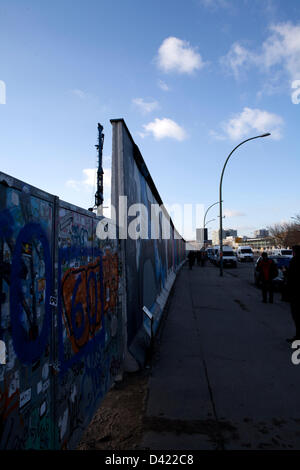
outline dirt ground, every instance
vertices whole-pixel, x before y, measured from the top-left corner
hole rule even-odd
[[[76,450],[133,450],[137,448],[142,436],[143,426],[143,420],[147,397],[147,386],[149,374],[149,369],[144,369],[137,372],[124,375],[123,381],[115,384],[113,388],[108,393],[104,399],[90,424],[84,433]]]

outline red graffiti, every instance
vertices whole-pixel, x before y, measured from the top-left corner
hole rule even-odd
[[[64,324],[74,352],[77,353],[95,334],[101,327],[101,309],[102,311],[100,285],[101,279],[100,262],[99,257],[96,261],[92,262],[87,265],[76,268],[70,268],[64,275],[61,282],[63,313]]]
[[[4,379],[4,388],[2,392],[0,389],[0,425],[4,423],[8,418],[11,413],[17,408],[18,408],[19,402],[19,389],[17,389],[12,393],[9,396],[9,387],[7,384],[10,378],[6,377]]]
[[[102,310],[101,295],[101,282],[103,282],[103,312],[105,315],[109,311],[114,311],[117,303],[119,279],[118,266],[118,255],[107,251],[103,257],[102,264],[103,273],[101,273],[99,258],[95,261],[83,266],[76,268],[71,268],[65,272],[61,282],[62,300],[62,313],[65,327],[72,346],[73,351],[76,353],[89,341],[102,326],[101,314]]]

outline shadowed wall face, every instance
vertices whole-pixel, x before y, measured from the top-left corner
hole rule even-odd
[[[116,240],[101,242],[95,237],[97,220],[93,214],[62,202],[50,195],[9,177],[0,175],[9,185],[0,183],[0,338],[5,344],[7,352],[7,363],[0,366],[0,449],[29,449],[74,448],[120,368],[122,353],[122,327],[119,297],[119,263],[118,244]]]
[[[52,309],[50,305],[50,296],[53,288],[52,267],[52,249],[51,242],[54,212],[54,198],[50,196],[44,200],[30,193],[28,187],[23,185],[23,189],[0,184],[0,303],[0,338],[5,342],[7,353],[7,363],[0,366],[0,448],[50,448],[53,444],[53,407],[50,368],[52,349],[51,335]]]
[[[170,239],[162,239],[162,220],[159,221],[159,239],[151,239],[151,205],[155,204],[160,206],[162,202],[150,176],[144,161],[124,122],[122,120],[113,122],[113,139],[119,139],[119,144],[113,147],[112,164],[113,180],[118,184],[116,176],[117,172],[121,184],[115,194],[127,196],[128,209],[134,204],[143,204],[147,210],[147,217],[144,223],[147,232],[148,240],[141,237],[135,240],[130,237],[130,225],[139,214],[128,215],[128,236],[125,243],[126,286],[127,298],[126,310],[127,314],[127,336],[129,349],[139,361],[143,362],[143,354],[141,346],[146,339],[143,333],[144,327],[147,329],[147,319],[143,313],[143,306],[147,307],[154,315],[154,331],[158,326],[162,312],[161,304],[157,302],[164,288],[168,293],[171,286],[170,281],[174,279],[178,267],[185,257],[184,248],[184,241],[180,239],[174,240],[174,228],[170,225]],[[118,208],[118,201],[113,200],[113,204]]]

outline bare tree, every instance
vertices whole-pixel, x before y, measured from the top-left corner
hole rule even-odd
[[[270,233],[274,238],[276,244],[282,247],[290,247],[297,244],[300,244],[300,214],[293,216],[294,222],[290,223],[276,224],[274,226],[268,227]]]

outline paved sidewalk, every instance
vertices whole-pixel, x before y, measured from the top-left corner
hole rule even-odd
[[[162,336],[158,362],[154,364],[149,382],[149,391],[145,423],[145,431],[141,448],[178,450],[215,449],[283,449],[300,448],[300,366],[292,365],[291,356],[293,351],[285,339],[293,335],[293,327],[288,304],[280,301],[279,294],[275,295],[274,305],[261,303],[261,293],[246,279],[240,276],[239,270],[225,270],[223,279],[219,277],[219,269],[209,264],[205,268],[195,266],[191,272],[185,265],[179,274],[170,303]]]

